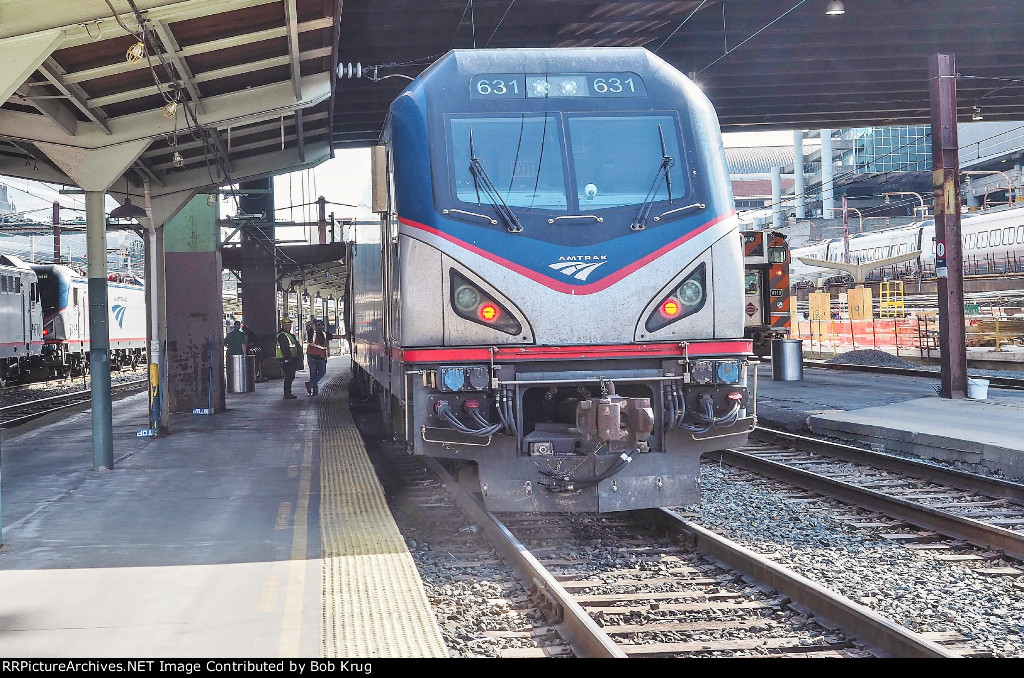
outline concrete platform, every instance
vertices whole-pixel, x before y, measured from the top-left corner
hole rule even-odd
[[[211,416],[173,415],[170,436],[138,439],[135,432],[149,424],[145,393],[114,402],[114,470],[92,471],[89,411],[59,417],[25,432],[5,433],[2,442],[2,545],[0,562],[0,656],[7,658],[284,658],[418,656],[447,656],[411,556],[392,518],[360,438],[347,414],[347,355],[331,359],[320,397],[283,400],[281,380],[256,384],[256,392],[227,395],[228,412]],[[300,393],[305,372],[295,379]]]
[[[804,380],[791,382],[772,381],[770,369],[762,365],[759,371],[758,419],[762,424],[794,431],[807,431],[871,445],[880,449],[908,453],[922,458],[960,463],[966,470],[1000,473],[1010,479],[1024,479],[1024,393],[989,387],[986,400],[946,399],[936,396],[934,389],[940,377],[913,377],[830,370],[823,368],[804,368]]]

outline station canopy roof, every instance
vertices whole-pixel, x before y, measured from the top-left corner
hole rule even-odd
[[[986,121],[1024,120],[1024,57],[1019,34],[1024,22],[1024,1],[1009,0],[843,0],[845,15],[827,16],[825,0],[121,0],[0,0],[0,174],[80,185],[111,163],[126,162],[110,191],[124,187],[135,198],[144,179],[152,183],[155,196],[180,196],[195,188],[315,166],[340,148],[376,144],[391,101],[422,70],[452,48],[645,46],[694,79],[712,99],[725,132],[836,128],[928,123],[931,114],[929,64],[935,53],[954,55],[958,77],[958,119],[969,122],[976,109]],[[106,153],[99,164],[87,159],[97,148]],[[147,49],[132,56],[131,48],[141,37]]]
[[[826,15],[828,0],[557,0],[345,0],[342,18],[339,63],[361,65],[362,77],[339,79],[335,104],[334,143],[363,145],[376,141],[390,101],[408,82],[399,75],[413,76],[451,48],[644,46],[694,79],[711,98],[726,132],[863,127],[928,123],[930,119],[929,58],[938,53],[953,55],[958,73],[958,119],[970,122],[976,105],[986,121],[1024,120],[1024,51],[1020,47],[1020,31],[1024,24],[1024,2],[1013,0],[844,0],[845,15]]]

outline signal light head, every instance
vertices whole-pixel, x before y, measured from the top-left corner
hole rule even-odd
[[[660,308],[662,315],[667,318],[674,318],[680,311],[680,307],[678,303],[675,299],[671,298],[663,302]]]

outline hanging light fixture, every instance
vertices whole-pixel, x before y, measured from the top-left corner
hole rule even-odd
[[[841,0],[829,0],[826,10],[826,15],[841,15],[845,14],[845,8]]]
[[[302,299],[303,303],[308,303],[310,299],[310,296],[307,289],[304,289],[302,295]]]
[[[163,116],[167,118],[171,118],[175,117],[178,106],[178,102],[173,100],[166,103],[163,108]]]
[[[126,61],[129,63],[135,63],[141,61],[146,55],[146,50],[145,45],[141,42],[136,42],[126,51]]]
[[[146,210],[140,206],[133,205],[128,194],[128,182],[126,178],[126,192],[124,204],[111,211],[108,216],[112,219],[134,219],[145,218],[147,214]]]
[[[315,296],[316,299],[322,299],[322,297],[320,291],[321,290],[317,290]]]
[[[184,160],[180,153],[176,149],[172,155],[172,162],[174,166],[179,168],[184,166]]]
[[[984,119],[979,106],[974,106],[972,114],[972,121],[979,121]]]

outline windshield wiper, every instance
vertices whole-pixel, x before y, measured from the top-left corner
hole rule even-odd
[[[674,165],[675,161],[673,157],[668,155],[662,125],[658,124],[658,128],[663,155],[662,160],[651,187],[636,217],[631,224],[630,228],[635,231],[644,229],[657,193],[657,187],[663,174],[667,188],[669,205],[672,203],[672,190],[670,174],[670,168]]]
[[[512,233],[522,232],[522,227],[517,216],[512,211],[502,198],[483,166],[482,162],[475,154],[472,126],[469,131],[470,153],[471,157],[469,170],[474,179],[474,184],[477,192],[478,204],[480,204],[480,193],[481,187],[498,214],[506,223],[508,231]]]

